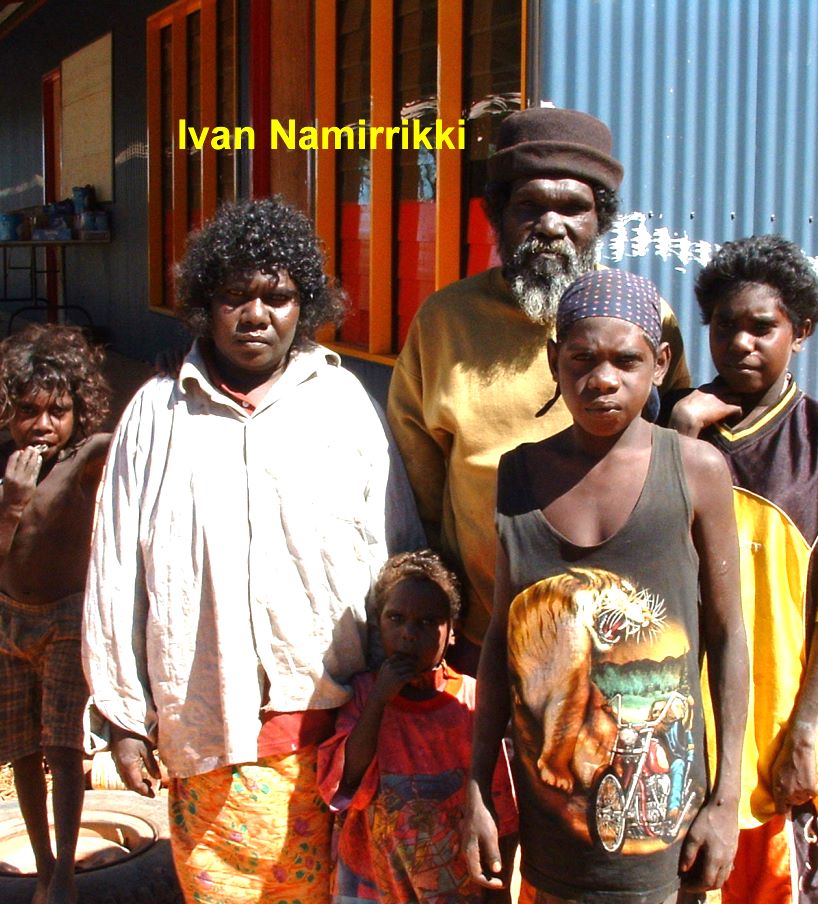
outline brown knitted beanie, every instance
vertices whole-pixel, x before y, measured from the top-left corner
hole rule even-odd
[[[501,124],[496,152],[488,159],[488,177],[490,181],[511,182],[520,178],[536,178],[548,173],[558,174],[584,181],[595,182],[613,191],[619,187],[623,176],[623,166],[611,156],[612,144],[611,132],[603,122],[584,112],[559,108],[532,108],[511,113]]]

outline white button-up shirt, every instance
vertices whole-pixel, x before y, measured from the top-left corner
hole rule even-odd
[[[139,391],[126,410],[114,436],[102,484],[85,600],[83,657],[94,702],[108,719],[130,731],[158,738],[160,753],[172,775],[188,776],[231,763],[255,761],[264,674],[270,679],[269,708],[280,711],[338,707],[349,698],[349,676],[365,667],[367,594],[384,557],[384,497],[389,465],[386,438],[370,400],[354,376],[340,367],[339,357],[317,345],[294,354],[284,373],[252,413],[213,387],[195,344],[176,380],[156,377]]]

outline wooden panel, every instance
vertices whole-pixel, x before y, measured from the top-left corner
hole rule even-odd
[[[276,117],[286,127],[288,120],[293,119],[297,135],[299,129],[313,124],[312,77],[311,55],[312,31],[311,4],[300,0],[276,0],[272,8],[271,39],[271,104],[261,132],[257,132],[257,144],[262,141],[269,145],[269,118]],[[281,194],[291,203],[303,210],[311,213],[311,195],[308,182],[309,164],[309,150],[280,150],[271,153],[270,166],[270,180],[272,192]]]
[[[315,120],[318,127],[334,125],[336,116],[336,68],[337,48],[336,41],[337,21],[335,0],[315,0],[315,46],[314,50],[315,68]],[[334,149],[319,149],[315,155],[315,188],[314,217],[318,234],[324,242],[327,256],[327,268],[329,273],[338,273],[337,250],[337,173],[336,154]]]
[[[187,43],[186,10],[178,5],[173,11],[172,34],[172,69],[171,92],[172,121],[176,123],[187,115]],[[187,151],[178,147],[178,142],[173,143],[173,185],[172,196],[173,200],[172,233],[173,259],[178,261],[182,257],[188,231],[187,188],[188,180]]]
[[[250,87],[250,122],[256,137],[256,146],[250,157],[251,196],[255,198],[265,197],[271,194],[271,154],[269,138],[269,122],[271,110],[271,60],[273,35],[271,31],[271,0],[251,0],[250,11],[250,30],[249,71]]]
[[[218,60],[217,43],[217,11],[216,0],[202,0],[200,26],[200,88],[201,126],[209,129],[225,124],[217,122],[217,76],[218,66],[213,63]],[[201,187],[202,210],[201,214],[203,223],[215,213],[217,204],[217,151],[213,149],[211,142],[205,142],[202,152]]]
[[[379,142],[377,147],[371,150],[370,249],[369,295],[370,299],[369,324],[369,352],[375,354],[388,354],[392,349],[393,247],[394,243],[393,198],[393,152],[385,147],[385,142]],[[375,0],[371,10],[371,94],[372,100],[371,125],[386,127],[393,125],[393,43],[394,21],[392,0]]]
[[[462,229],[461,222],[462,150],[442,148],[437,151],[436,229],[435,287],[440,288],[460,278],[461,268]],[[446,127],[457,124],[463,113],[463,21],[462,0],[446,0],[438,5],[438,34],[439,54],[438,77],[438,115]]]
[[[60,197],[70,197],[73,186],[93,184],[98,201],[113,201],[112,94],[112,35],[108,34],[66,58],[61,65],[62,105],[62,160]]]
[[[61,149],[61,73],[59,67],[42,76],[43,120],[44,167],[44,199],[47,204],[59,200],[58,191],[60,184]]]
[[[529,17],[529,4],[526,0],[522,0],[521,7],[521,25],[520,48],[520,103],[521,109],[525,109],[529,86],[528,81],[527,36]]]
[[[162,174],[162,138],[160,27],[158,22],[150,21],[148,25],[146,62],[147,68],[147,129],[148,151],[148,251],[149,295],[150,306],[156,307],[163,306],[163,255],[162,251],[163,233]]]
[[[47,1],[45,0],[28,0],[28,2],[22,2],[15,4],[8,3],[0,4],[0,8],[4,5],[15,5],[17,8],[12,11],[0,24],[0,40],[5,39],[22,21],[33,13]]]

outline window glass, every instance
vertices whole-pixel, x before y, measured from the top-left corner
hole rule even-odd
[[[436,159],[435,152],[426,148],[400,148],[395,152],[396,170],[395,190],[397,197],[397,329],[392,331],[396,352],[402,344],[418,305],[434,290],[435,258],[435,223]],[[421,128],[433,126],[438,115],[437,90],[437,0],[399,0],[395,5],[395,32],[396,54],[395,79],[395,125],[404,120],[418,120]]]
[[[368,340],[369,314],[370,163],[368,150],[344,147],[338,154],[340,209],[340,279],[350,297],[350,308],[341,333],[341,340],[365,347]],[[370,122],[370,0],[341,0],[338,4],[338,124],[358,127],[359,120]]]
[[[149,213],[149,226],[151,305],[158,308],[173,308],[173,267],[189,232],[214,213],[216,199],[232,199],[235,195],[235,161],[233,152],[225,149],[204,153],[195,147],[189,129],[202,136],[204,125],[232,128],[236,123],[235,23],[235,0],[182,0],[147,18],[148,51],[158,63],[148,67],[148,119],[154,124],[149,131],[149,202],[153,211],[161,206],[161,215]],[[186,149],[178,146],[180,117],[186,122]],[[203,110],[215,111],[216,123],[203,123]],[[208,67],[216,66],[216,79]],[[154,131],[160,136],[155,143]]]
[[[486,162],[495,145],[500,123],[507,113],[520,107],[521,64],[521,4],[500,4],[487,0],[466,0],[464,7],[464,82],[467,113],[466,150],[467,159],[464,219],[466,223],[467,274],[479,272],[498,262],[491,229],[482,207],[482,200],[486,178]]]

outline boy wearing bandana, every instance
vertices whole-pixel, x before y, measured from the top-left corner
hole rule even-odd
[[[652,388],[661,382],[669,363],[668,345],[661,341],[660,298],[651,282],[623,271],[606,270],[583,275],[564,292],[558,308],[556,342],[549,342],[549,367],[574,423],[553,437],[523,445],[503,456],[499,465],[496,522],[499,541],[494,609],[480,660],[473,765],[464,843],[473,878],[496,888],[501,865],[495,825],[488,808],[492,767],[509,714],[512,720],[520,823],[523,904],[670,904],[723,884],[731,868],[736,843],[741,741],[746,714],[747,654],[739,600],[738,553],[729,475],[722,458],[706,445],[650,424],[640,416]],[[717,725],[718,768],[707,782],[699,670],[699,637],[711,663],[710,681]]]

